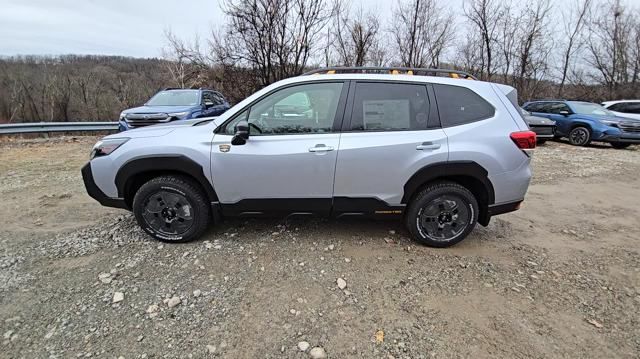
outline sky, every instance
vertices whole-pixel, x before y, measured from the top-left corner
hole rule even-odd
[[[202,38],[206,38],[212,27],[220,26],[225,20],[219,5],[219,0],[0,0],[0,57],[22,54],[52,55],[69,54],[88,54],[119,55],[137,57],[161,57],[161,48],[165,45],[164,30],[171,29],[179,38],[193,39],[197,33]],[[379,14],[383,22],[387,21],[395,0],[352,0],[352,6]],[[448,6],[460,9],[460,14],[463,0],[441,0]],[[639,0],[623,0],[628,4],[632,4]],[[556,1],[568,4],[568,0]]]
[[[0,57],[21,54],[54,55],[65,54],[91,54],[120,55],[138,57],[159,57],[165,41],[164,30],[169,29],[181,38],[192,39],[197,33],[202,38],[207,38],[211,28],[224,22],[224,16],[220,8],[218,0],[0,0]],[[391,12],[385,9],[393,4],[393,0],[353,0],[353,6],[362,6],[364,10],[374,11],[382,16]],[[454,4],[463,0],[453,0]]]

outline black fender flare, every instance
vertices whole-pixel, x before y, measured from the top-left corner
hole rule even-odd
[[[144,156],[136,157],[129,160],[118,170],[115,178],[115,182],[118,192],[119,198],[125,198],[132,179],[141,174],[159,172],[157,173],[168,172],[174,172],[187,174],[196,180],[206,192],[210,202],[216,202],[218,198],[214,190],[212,185],[205,175],[201,165],[186,156],[175,154],[177,155]]]
[[[473,161],[452,161],[450,162],[434,163],[421,168],[408,180],[404,186],[404,192],[401,203],[406,204],[420,187],[424,184],[440,178],[444,178],[454,176],[464,176],[471,177],[479,181],[483,186],[487,194],[487,205],[492,205],[495,201],[495,192],[492,184],[488,177],[488,172],[484,167]]]

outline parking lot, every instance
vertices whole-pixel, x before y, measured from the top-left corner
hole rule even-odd
[[[323,348],[329,358],[359,357],[368,358],[542,357],[637,358],[640,348],[640,201],[640,146],[618,151],[607,145],[585,148],[551,142],[539,147],[534,157],[534,178],[522,210],[495,218],[487,228],[479,227],[462,243],[449,249],[433,249],[411,242],[401,223],[354,220],[287,219],[227,221],[212,228],[201,241],[173,246],[148,239],[127,212],[104,208],[87,196],[79,172],[96,137],[64,138],[0,141],[0,308],[3,357],[80,357],[133,358],[154,357],[307,358],[310,354],[297,348],[300,342]],[[344,289],[337,288],[338,277],[347,282]]]

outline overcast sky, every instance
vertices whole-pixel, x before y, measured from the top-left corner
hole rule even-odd
[[[121,55],[139,57],[159,57],[164,43],[163,31],[169,28],[181,38],[192,39],[196,33],[206,38],[212,26],[224,22],[224,17],[216,0],[0,0],[0,55],[33,54],[55,55],[62,54],[96,54]],[[387,20],[395,0],[353,0],[354,6],[361,6],[365,9],[381,15],[383,21]],[[444,4],[460,9],[463,0],[443,0]],[[624,0],[629,5],[639,0]]]

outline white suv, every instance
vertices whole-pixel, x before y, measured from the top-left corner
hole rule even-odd
[[[148,127],[106,137],[95,145],[89,163],[81,170],[88,193],[104,205],[132,210],[140,226],[155,239],[173,242],[189,241],[201,236],[209,224],[230,216],[260,216],[271,215],[370,216],[380,218],[403,218],[412,236],[420,242],[437,247],[450,246],[464,239],[478,222],[486,226],[492,216],[518,209],[525,196],[531,178],[530,157],[536,143],[535,133],[530,131],[518,110],[515,90],[511,87],[475,80],[468,74],[450,70],[390,68],[334,68],[321,70],[275,83],[255,93],[217,118],[192,120]]]
[[[622,100],[618,101],[610,101],[604,102],[600,105],[613,112],[617,116],[630,118],[640,120],[640,100]]]

